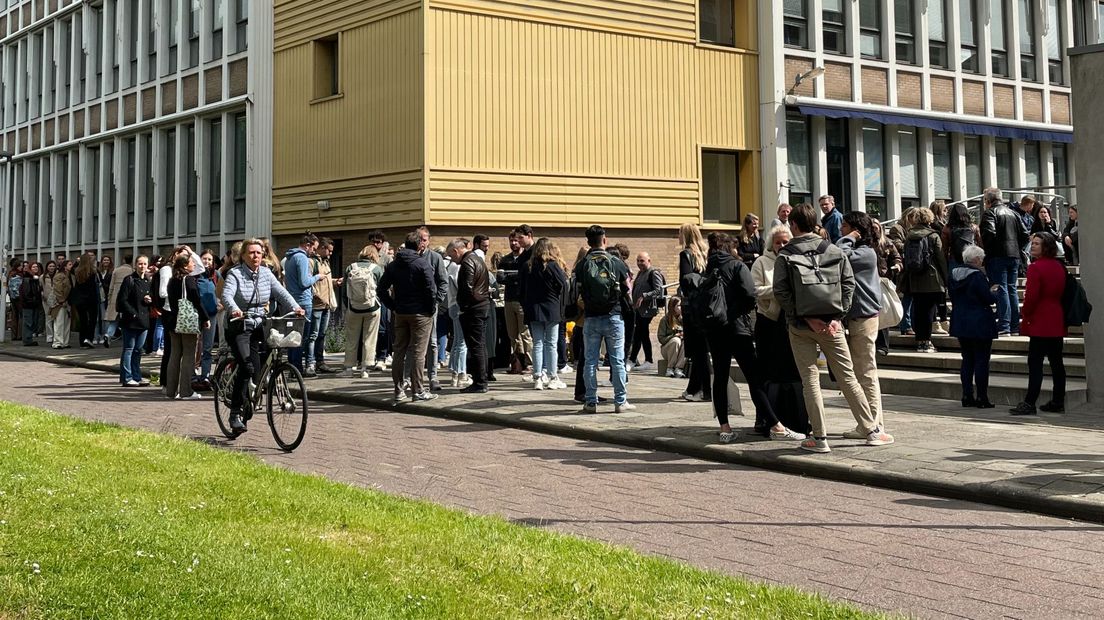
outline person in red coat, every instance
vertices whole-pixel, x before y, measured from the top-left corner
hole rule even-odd
[[[1063,345],[1067,332],[1062,302],[1066,281],[1066,268],[1057,258],[1058,248],[1055,236],[1047,232],[1033,234],[1030,243],[1030,253],[1033,261],[1027,271],[1026,291],[1022,311],[1020,334],[1030,337],[1028,359],[1029,376],[1028,391],[1023,402],[1009,410],[1014,415],[1036,415],[1036,403],[1042,388],[1044,357],[1048,360],[1052,371],[1053,387],[1053,398],[1039,408],[1046,412],[1063,412],[1066,378],[1063,357]]]

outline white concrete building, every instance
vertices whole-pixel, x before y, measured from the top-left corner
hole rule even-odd
[[[264,234],[270,229],[272,2],[241,0],[0,0],[0,99],[3,150],[12,155],[3,169],[4,195],[0,226],[6,256],[45,260],[61,252],[71,256],[85,248],[120,256],[129,251],[156,254],[181,242],[221,250],[245,234]]]
[[[789,0],[760,4],[761,59],[764,213],[772,214],[778,202],[814,202],[821,194],[832,194],[844,210],[863,209],[884,220],[898,217],[903,207],[928,204],[935,199],[961,200],[979,194],[989,184],[1004,188],[1040,188],[1075,184],[1068,48],[1104,40],[1104,0]]]

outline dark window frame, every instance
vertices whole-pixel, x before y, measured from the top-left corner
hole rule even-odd
[[[800,14],[792,13],[784,4],[783,11],[783,33],[785,46],[798,49],[809,49],[809,0],[797,0],[801,5]]]
[[[895,0],[894,32],[895,36],[895,52],[897,62],[912,65],[918,64],[916,44],[916,21],[915,0]],[[907,29],[902,29],[901,25],[905,25]],[[902,15],[906,16],[903,24]]]
[[[702,214],[702,220],[708,223],[740,224],[740,179],[741,151],[703,148],[701,154]],[[717,205],[716,219],[710,218],[712,207],[706,201],[711,195],[709,186],[712,185],[706,177],[706,171],[712,168],[705,162],[710,156],[727,159],[731,158],[734,187],[730,212],[726,213],[725,205],[721,204]],[[723,179],[715,179],[718,186],[722,183]]]
[[[822,8],[822,35],[823,51],[838,55],[848,55],[846,30],[848,1],[841,1],[840,11],[829,10],[826,8]],[[835,47],[829,47],[829,32],[837,43]]]
[[[882,30],[882,0],[860,0],[859,6],[860,56],[867,59],[882,59],[884,56]],[[866,43],[871,43],[874,49],[872,53],[863,49]],[[873,19],[869,16],[873,12]]]

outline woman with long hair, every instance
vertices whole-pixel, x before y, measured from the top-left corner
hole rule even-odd
[[[690,362],[690,369],[688,383],[682,395],[686,401],[710,401],[712,397],[711,374],[709,366],[709,354],[705,330],[702,326],[697,325],[690,315],[684,312],[683,316],[685,335],[685,349]],[[679,242],[681,249],[679,256],[679,272],[680,284],[689,274],[705,274],[709,248],[702,236],[700,228],[694,224],[683,224],[679,230]],[[680,285],[680,297],[686,299]]]
[[[94,337],[92,341],[94,345],[102,344],[110,346],[110,337],[114,336],[114,326],[109,325],[110,321],[107,320],[107,310],[111,279],[115,268],[112,256],[105,254],[100,259],[96,273],[96,277],[100,287],[98,291],[99,301],[98,313]]]
[[[51,259],[45,266],[43,277],[43,298],[42,302],[44,323],[43,330],[46,336],[47,345],[53,342],[53,321],[50,314],[55,301],[53,294],[53,281],[58,269],[57,263]]]
[[[661,319],[657,333],[663,358],[666,362],[666,376],[673,378],[685,378],[686,358],[684,354],[684,336],[682,316],[681,300],[675,296],[671,296],[667,303],[665,316]]]
[[[896,223],[886,231],[886,237],[894,246],[899,256],[903,257],[908,233],[915,224],[917,214],[921,209],[917,207],[909,207],[904,210]],[[903,310],[903,317],[898,327],[901,335],[915,335],[912,322],[911,311],[913,301],[912,296],[902,289],[905,274],[902,269],[896,282],[901,298]]]
[[[912,296],[912,324],[914,329],[918,352],[935,354],[936,350],[931,340],[937,305],[945,299],[946,285],[948,278],[947,260],[943,250],[940,236],[932,227],[932,211],[920,209],[916,213],[913,226],[908,232],[908,244],[921,247],[925,243],[929,250],[926,255],[916,257],[923,262],[909,270],[908,252],[906,247],[906,269],[901,282],[901,291]]]
[[[171,343],[168,349],[168,364],[163,379],[164,393],[169,398],[184,399],[203,398],[197,393],[193,392],[191,379],[194,373],[194,359],[199,335],[209,326],[209,316],[203,304],[195,276],[190,275],[193,270],[193,259],[190,252],[179,252],[173,261],[172,274],[168,286],[168,310],[161,315]],[[197,325],[185,325],[184,320],[189,304],[198,318]]]
[[[163,356],[164,333],[162,323],[160,319],[160,309],[157,303],[158,299],[154,299],[154,303],[150,310],[150,326],[144,346],[145,354]],[[160,266],[164,259],[161,255],[155,255],[149,259],[149,264],[147,268],[147,278],[150,282],[151,298],[155,291],[154,285],[159,273]]]
[[[764,252],[764,241],[759,227],[760,225],[759,217],[749,212],[743,219],[742,229],[738,239],[737,249],[739,257],[750,269],[754,263]]]
[[[209,249],[204,249],[200,254],[203,270],[196,278],[196,282],[205,311],[211,319],[207,327],[202,330],[199,351],[200,374],[197,378],[200,386],[205,389],[211,387],[209,378],[213,360],[213,350],[217,327],[217,322],[215,318],[220,309],[216,289],[220,278],[215,266],[215,253]]]
[[[368,379],[370,370],[384,371],[385,366],[377,361],[377,342],[381,317],[382,307],[378,300],[373,303],[366,299],[370,284],[375,288],[383,274],[379,253],[374,244],[368,243],[360,252],[356,261],[345,269],[343,293],[346,297],[345,332],[346,345],[345,350],[344,365],[346,376]]]
[[[1028,389],[1024,401],[1009,411],[1014,415],[1035,415],[1037,401],[1042,389],[1044,357],[1049,361],[1053,384],[1051,400],[1038,408],[1045,412],[1060,413],[1064,412],[1066,377],[1063,354],[1064,339],[1068,334],[1062,302],[1066,284],[1066,268],[1057,258],[1058,252],[1057,237],[1047,232],[1033,234],[1030,243],[1031,264],[1027,270],[1026,288],[1021,317],[1020,334],[1029,337],[1028,364],[1029,376]]]
[[[533,340],[533,368],[534,388],[538,390],[567,388],[558,375],[557,345],[559,328],[562,316],[561,296],[568,284],[559,250],[554,243],[544,236],[534,243],[524,286],[525,307],[532,310],[531,316],[526,316]]]
[[[54,336],[52,348],[57,349],[69,348],[71,335],[71,309],[69,302],[73,286],[73,261],[67,259],[53,278],[52,299],[50,310],[50,315],[53,322]]]
[[[80,346],[84,348],[92,348],[97,323],[100,300],[101,283],[96,274],[96,266],[93,255],[86,253],[81,255],[75,274],[75,281],[69,300],[77,314]]]
[[[965,264],[963,257],[963,250],[970,245],[981,245],[981,237],[979,229],[970,216],[966,204],[957,202],[950,210],[946,225],[942,231],[942,241],[949,265],[951,269]]]
[[[150,308],[152,304],[148,274],[149,259],[145,256],[139,256],[134,263],[135,271],[124,279],[117,297],[116,303],[119,313],[118,325],[122,331],[123,343],[120,361],[120,383],[125,387],[136,387],[150,384],[141,376],[141,360],[144,342],[150,325]]]

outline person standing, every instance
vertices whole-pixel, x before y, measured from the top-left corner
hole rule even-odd
[[[822,351],[861,430],[866,432],[866,445],[877,446],[893,443],[894,438],[878,427],[862,387],[856,379],[841,320],[849,314],[855,287],[855,279],[849,262],[840,249],[815,234],[816,215],[811,206],[801,205],[791,212],[791,229],[795,237],[780,252],[776,262],[773,285],[774,294],[789,322],[789,334],[796,364],[801,372],[805,402],[814,434],[802,442],[800,447],[805,450],[820,453],[830,452],[825,425],[825,414],[820,386],[819,351]],[[815,274],[823,270],[831,271],[832,278],[816,278]]]
[[[478,249],[468,250],[461,255],[458,245],[453,252],[458,255],[459,269],[457,276],[457,305],[459,310],[460,330],[465,340],[467,355],[466,369],[473,383],[460,391],[464,393],[480,394],[488,392],[488,382],[491,372],[488,362],[487,324],[494,320],[493,307],[490,292],[490,274],[485,261]]]
[[[376,354],[382,308],[378,296],[378,285],[383,273],[377,248],[371,242],[360,251],[357,261],[347,267],[343,279],[345,283],[343,289],[347,303],[347,312],[345,316],[345,327],[346,343],[344,365],[348,377],[359,374],[361,378],[368,379],[370,370],[383,370],[383,364],[377,362]]]
[[[312,313],[311,342],[306,351],[307,376],[314,376],[316,372],[328,374],[338,372],[325,364],[325,342],[331,318],[338,307],[335,286],[342,286],[343,279],[333,279],[330,261],[333,248],[333,241],[325,236],[319,239],[314,263],[318,277],[312,288]]]
[[[287,251],[283,267],[287,289],[299,307],[303,309],[308,319],[304,330],[302,347],[288,350],[288,360],[306,375],[304,363],[304,358],[313,354],[311,334],[313,325],[313,285],[322,278],[313,272],[311,257],[317,249],[319,239],[309,232],[300,237],[299,245]],[[312,351],[308,356],[307,350]]]
[[[958,339],[961,352],[960,376],[962,388],[962,407],[993,408],[988,398],[988,387],[992,344],[997,335],[996,315],[991,306],[997,301],[998,285],[990,285],[983,269],[985,254],[979,246],[971,244],[965,246],[959,255],[959,262],[952,268],[949,289],[952,306],[950,334]]]
[[[837,209],[834,197],[830,195],[824,195],[819,198],[818,203],[823,214],[821,221],[821,225],[827,233],[829,240],[834,244],[842,235],[842,215]]]
[[[213,361],[213,351],[216,332],[219,327],[216,317],[220,309],[216,291],[219,286],[219,275],[214,265],[215,256],[212,250],[206,249],[200,253],[203,270],[196,278],[196,282],[204,309],[210,319],[206,328],[202,329],[199,345],[199,362],[200,372],[196,382],[198,387],[205,389],[210,389],[210,373]]]
[[[122,351],[120,361],[120,383],[125,387],[136,387],[150,384],[141,375],[141,361],[144,342],[150,326],[150,308],[152,304],[152,298],[150,294],[150,283],[147,276],[149,260],[146,256],[140,256],[133,261],[134,267],[121,283],[115,299],[112,304],[118,313],[118,324],[123,336]]]
[[[621,260],[607,251],[607,240],[605,231],[600,225],[591,225],[585,234],[590,249],[583,260],[576,266],[574,274],[583,303],[585,316],[584,332],[585,344],[585,403],[582,413],[596,413],[598,402],[597,371],[601,348],[605,344],[611,369],[615,413],[636,410],[635,406],[628,402],[627,383],[624,361],[624,327],[621,315],[621,300],[628,293],[629,270]]]
[[[103,344],[106,349],[109,345],[117,330],[118,312],[116,306],[116,301],[123,281],[135,271],[132,266],[133,255],[128,253],[123,255],[123,263],[115,268],[108,279],[105,290],[107,294],[104,319],[106,326]]]
[[[912,299],[912,322],[916,340],[916,351],[924,353],[936,353],[931,340],[936,314],[936,306],[946,297],[947,263],[939,233],[931,228],[933,215],[930,210],[920,209],[915,214],[915,225],[908,233],[904,256],[904,271],[901,282],[901,291],[910,295]]]
[[[19,296],[24,276],[23,262],[16,258],[11,261],[6,284],[6,292],[9,303],[8,310],[9,316],[4,317],[6,321],[10,318],[13,340],[22,340],[22,305]]]
[[[968,246],[981,244],[981,235],[978,226],[972,222],[965,203],[957,203],[951,208],[946,225],[942,230],[941,239],[945,254],[951,269],[964,264],[963,252]]]
[[[1068,335],[1062,301],[1066,283],[1066,269],[1057,258],[1058,250],[1056,237],[1046,232],[1032,235],[1030,242],[1030,252],[1032,263],[1028,268],[1021,329],[1021,334],[1029,337],[1028,364],[1029,376],[1028,389],[1024,401],[1009,410],[1014,415],[1035,415],[1037,401],[1042,388],[1044,358],[1049,362],[1053,382],[1052,399],[1038,408],[1045,412],[1064,413],[1066,378],[1063,355],[1064,338]]]
[[[513,272],[504,274],[503,283],[505,287],[505,320],[507,331],[511,344],[511,353],[509,374],[521,374],[529,363],[532,352],[532,340],[526,323],[521,301],[522,289],[518,272],[520,264],[526,259],[521,258],[525,250],[521,242],[519,233],[515,230],[509,236],[510,254],[503,257],[499,264],[498,269],[505,272]]]
[[[21,318],[23,323],[22,340],[24,346],[39,346],[36,336],[42,310],[43,291],[42,268],[41,263],[35,262],[29,265],[29,271],[24,274],[20,288],[19,295],[22,307],[22,314]]]
[[[101,290],[101,284],[96,272],[95,262],[92,256],[86,253],[81,256],[75,274],[75,281],[68,301],[74,309],[78,318],[79,340],[81,348],[92,348],[99,312]]]
[[[1078,218],[1078,210],[1076,206],[1070,206],[1068,209],[1068,220],[1062,231],[1062,235],[1066,264],[1073,266],[1079,266]]]
[[[541,237],[531,249],[531,258],[526,270],[526,279],[524,283],[524,306],[527,310],[527,318],[533,341],[533,381],[535,390],[567,388],[558,375],[558,332],[562,316],[561,297],[568,284],[559,250],[549,239]]]
[[[452,340],[449,361],[449,368],[453,375],[452,388],[466,388],[470,384],[467,372],[467,348],[460,319],[460,311],[457,299],[460,261],[465,254],[471,249],[468,240],[464,238],[457,238],[450,242],[446,249],[446,267],[449,285],[448,296],[448,315],[451,325]]]
[[[634,370],[643,371],[650,371],[655,369],[653,357],[650,327],[652,321],[658,313],[657,299],[663,297],[665,281],[661,272],[652,266],[652,261],[648,252],[640,252],[636,258],[638,272],[632,283],[632,298],[634,310],[633,319],[635,323],[629,361]],[[644,353],[644,363],[638,365],[637,360],[641,349]]]
[[[424,364],[430,392],[438,392],[443,388],[438,380],[439,349],[438,332],[438,316],[447,313],[448,277],[444,259],[442,255],[430,248],[431,235],[428,227],[422,226],[414,231],[418,238],[417,252],[425,259],[432,271],[433,279],[433,285],[430,290],[435,300],[429,332],[429,339],[426,348]],[[407,375],[411,375],[416,360],[408,357],[407,364]]]
[[[109,299],[111,279],[114,271],[114,264],[111,256],[106,254],[99,260],[96,277],[99,288],[97,292],[98,297],[97,316],[94,337],[91,344],[97,345],[102,343],[106,348],[110,346],[110,338],[114,336],[115,326],[110,325],[106,315]],[[111,332],[109,336],[109,327]]]
[[[43,311],[41,316],[44,322],[44,326],[43,330],[46,335],[46,344],[52,344],[53,340],[53,322],[50,311],[54,304],[55,300],[53,293],[53,282],[58,270],[58,264],[51,260],[46,264],[42,280],[43,298],[42,307]]]
[[[915,335],[911,315],[913,301],[911,296],[905,292],[900,290],[905,275],[904,270],[903,260],[908,231],[915,225],[916,215],[920,209],[916,207],[908,207],[902,213],[897,222],[886,231],[886,238],[893,245],[897,255],[902,259],[901,266],[896,275],[895,283],[899,290],[902,303],[903,317],[898,326],[901,335]]]
[[[998,335],[1007,335],[1020,332],[1020,313],[1017,283],[1020,266],[1021,249],[1028,241],[1028,232],[1022,220],[1004,203],[1002,193],[997,187],[986,188],[983,198],[985,209],[980,227],[986,256],[986,270],[990,283],[998,285]]]
[[[435,274],[427,259],[417,252],[423,236],[417,230],[408,234],[403,245],[385,269],[379,282],[378,295],[381,303],[392,311],[395,338],[392,368],[395,402],[400,403],[408,399],[404,382],[404,375],[408,368],[413,400],[422,401],[437,399],[438,395],[427,389],[424,383],[424,361],[429,343],[433,318],[437,305]]]
[[[773,230],[779,226],[789,227],[789,217],[792,207],[787,203],[781,203],[777,209],[777,217],[772,220],[770,230]]]
[[[749,213],[744,217],[742,229],[738,238],[737,249],[737,254],[744,263],[750,269],[756,260],[763,255],[764,249],[764,241],[759,226],[759,218],[754,214]]]
[[[54,337],[52,348],[57,349],[70,348],[71,326],[69,299],[73,288],[72,261],[67,260],[62,263],[53,279],[52,297],[54,301],[51,305],[50,312],[51,320],[53,321]]]
[[[690,368],[687,386],[682,394],[682,398],[690,402],[710,401],[712,396],[707,339],[707,334],[690,313],[684,311],[683,316],[685,335],[685,350],[690,363]],[[679,231],[679,241],[682,248],[679,255],[679,267],[680,297],[685,301],[687,277],[692,274],[703,275],[706,268],[708,246],[702,237],[700,228],[695,224],[683,224]]]
[[[170,310],[162,314],[165,329],[171,339],[166,374],[162,375],[165,395],[169,398],[184,399],[198,399],[203,397],[192,389],[192,379],[194,372],[194,362],[198,339],[203,329],[209,327],[210,318],[204,308],[193,271],[193,256],[191,252],[178,252],[173,262],[172,273],[167,292]]]

